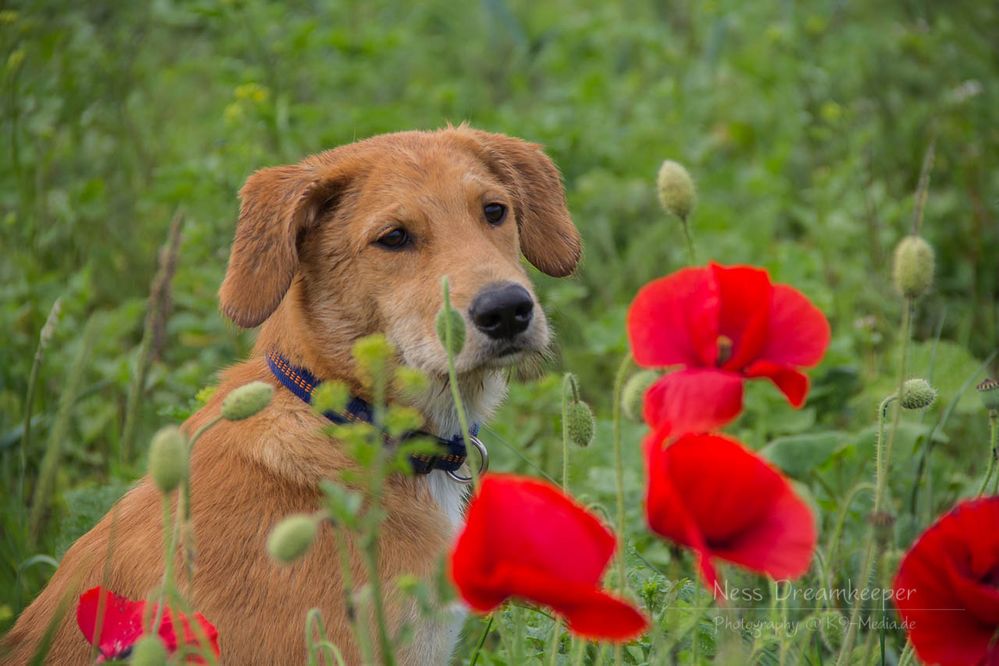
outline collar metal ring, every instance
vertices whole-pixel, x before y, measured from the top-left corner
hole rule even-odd
[[[489,458],[488,451],[484,445],[477,437],[469,435],[469,439],[471,443],[478,452],[480,459],[479,476],[485,474],[488,469],[489,463]],[[449,470],[447,473],[449,477],[458,482],[464,484],[468,484],[473,481],[473,477],[464,477],[458,474],[454,471]]]

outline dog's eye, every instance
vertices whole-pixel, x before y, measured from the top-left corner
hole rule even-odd
[[[486,220],[493,225],[499,225],[504,221],[507,213],[507,207],[498,203],[487,203],[483,209]]]
[[[411,243],[411,238],[409,234],[405,229],[400,228],[396,228],[387,232],[377,239],[376,243],[380,246],[387,249],[394,250],[401,249]]]

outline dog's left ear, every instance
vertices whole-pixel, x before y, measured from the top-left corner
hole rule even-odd
[[[554,277],[565,277],[572,273],[580,260],[582,249],[580,236],[568,212],[561,176],[556,166],[537,144],[506,136],[462,127],[457,131],[470,133],[480,148],[479,154],[511,191],[514,198],[514,209],[520,237],[521,250],[530,263],[543,272]]]

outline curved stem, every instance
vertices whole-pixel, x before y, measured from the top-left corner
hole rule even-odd
[[[695,247],[687,219],[683,218],[681,221],[689,260],[689,265],[693,266],[697,265],[697,260]]]
[[[447,356],[448,373],[450,389],[463,439],[466,443],[470,443],[470,431],[458,383],[455,361],[456,354],[454,350],[455,333],[452,329],[452,320],[449,315],[444,317],[445,325],[445,345]],[[469,462],[468,466],[472,480],[473,493],[478,490],[480,482],[478,466],[473,462]],[[443,306],[446,313],[450,312],[451,306],[448,280],[446,276],[443,280]]]
[[[625,535],[625,516],[624,483],[621,425],[622,421],[622,407],[621,403],[624,384],[632,365],[632,358],[629,351],[624,357],[615,375],[612,398],[612,414],[613,432],[612,436],[615,461],[616,499],[616,530],[620,545],[617,560],[617,588],[619,593],[623,593],[626,588],[625,551],[624,543]],[[620,666],[623,661],[623,645],[617,644],[614,653],[616,666]]]
[[[612,398],[612,420],[613,424],[612,437],[615,460],[616,498],[616,525],[617,535],[620,543],[617,566],[617,588],[619,592],[623,591],[626,587],[624,552],[625,511],[623,461],[621,425],[622,421],[622,410],[621,401],[624,383],[632,366],[632,358],[629,352],[624,357],[615,375]]]
[[[163,506],[163,515],[164,547],[165,554],[164,573],[160,603],[150,633],[158,635],[168,596],[173,587],[173,572],[178,527],[173,518],[170,501],[168,494],[163,494],[162,502]]]
[[[571,373],[565,373],[563,380],[562,393],[562,403],[561,407],[562,415],[562,488],[567,494],[569,490],[568,482],[569,474],[569,427],[568,423],[571,400],[574,397],[575,389],[573,378]]]
[[[196,430],[189,441],[187,449],[186,467],[178,499],[178,512],[181,516],[178,526],[180,533],[183,565],[188,587],[188,593],[193,604],[194,586],[194,551],[191,500],[191,460],[195,444],[203,434],[223,420],[221,414],[209,420]]]
[[[896,406],[886,444],[882,442],[887,409],[891,402],[901,395],[907,375],[907,358],[913,298],[906,298],[904,306],[901,327],[899,374],[898,388],[894,396],[890,396],[883,401],[879,409],[879,436],[877,444],[877,460],[875,499],[873,516],[874,520],[866,541],[859,583],[865,586],[869,583],[875,562],[883,553],[887,541],[878,531],[885,529],[877,525],[881,522],[881,513],[886,500],[891,453],[901,414],[901,405]],[[858,621],[863,604],[863,595],[858,595],[851,610],[850,623],[837,660],[837,666],[846,666],[850,658],[856,638]]]
[[[978,492],[978,496],[982,495],[986,492],[989,483],[995,470],[999,453],[999,421],[999,411],[995,410],[989,410],[990,433],[989,462],[985,476]]]
[[[493,624],[494,616],[490,614],[476,646],[470,658],[469,662],[470,666],[476,666],[476,664],[486,639]]]

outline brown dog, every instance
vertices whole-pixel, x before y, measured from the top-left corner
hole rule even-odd
[[[321,378],[343,380],[362,395],[349,350],[358,338],[376,332],[386,333],[404,363],[425,371],[433,381],[418,404],[429,432],[448,438],[459,432],[454,408],[446,387],[446,356],[435,334],[435,316],[441,305],[440,278],[450,276],[453,304],[467,320],[467,342],[457,361],[461,387],[472,421],[483,422],[503,397],[505,369],[534,361],[548,347],[549,333],[519,255],[550,276],[570,275],[580,258],[580,240],[568,214],[559,172],[535,144],[462,126],[433,132],[408,132],[379,136],[310,157],[298,164],[265,169],[253,174],[242,189],[240,218],[220,298],[222,312],[243,328],[261,326],[253,357],[227,371],[213,399],[183,425],[188,434],[219,413],[221,399],[233,389],[256,379],[275,385],[274,400],[261,413],[245,421],[220,423],[200,439],[192,458],[192,507],[197,553],[193,602],[219,629],[223,664],[281,664],[304,662],[304,619],[309,608],[321,608],[331,638],[351,665],[361,661],[348,623],[332,528],[327,525],[305,558],[281,568],[268,558],[264,543],[273,525],[289,513],[313,511],[319,506],[318,481],[336,476],[351,464],[337,444],[320,433],[326,422],[275,379],[264,358],[273,351]],[[140,600],[157,588],[163,572],[161,497],[147,477],[94,528],[71,547],[48,585],[4,639],[5,663],[27,663],[62,604],[70,609],[55,634],[48,663],[86,664],[89,648],[74,624],[72,609],[80,590],[102,583],[113,592]],[[383,497],[387,513],[380,535],[379,567],[391,628],[414,622],[414,636],[398,650],[401,663],[420,665],[447,663],[461,624],[460,612],[444,620],[420,621],[416,606],[390,583],[404,573],[430,578],[460,525],[465,488],[437,469],[426,475],[390,477]],[[356,549],[353,580],[366,578]]]

